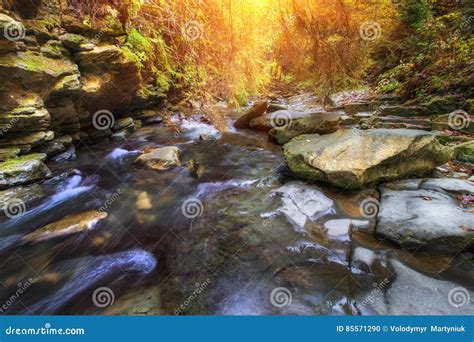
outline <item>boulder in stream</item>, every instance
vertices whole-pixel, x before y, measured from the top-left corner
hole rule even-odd
[[[61,236],[77,233],[91,229],[100,221],[107,218],[108,214],[106,212],[96,211],[88,211],[67,216],[60,220],[49,224],[30,233],[23,237],[23,241],[33,242],[37,242]]]
[[[420,179],[397,182],[388,185],[382,189],[381,194],[380,211],[378,215],[378,222],[375,233],[381,238],[387,238],[406,248],[417,248],[421,246],[450,253],[458,253],[464,249],[472,248],[474,244],[474,214],[468,204],[463,203],[463,195],[469,196],[474,193],[474,186],[472,182],[456,179]]]
[[[149,168],[156,170],[166,170],[181,165],[180,159],[179,159],[181,151],[178,147],[171,146],[165,147],[153,149],[149,152],[143,154],[138,157],[135,162],[146,165]]]
[[[283,214],[297,231],[304,231],[307,222],[314,220],[319,217],[332,213],[335,213],[335,202],[321,192],[318,188],[299,182],[290,182],[272,191],[272,193],[280,197],[281,199],[282,205],[278,210],[279,213]]]
[[[272,114],[273,127],[269,132],[270,138],[279,144],[285,144],[293,138],[305,134],[320,134],[322,135],[332,133],[338,130],[342,121],[343,112],[321,112],[297,113],[286,111],[280,111]],[[280,128],[279,126],[279,122],[284,122]]]
[[[359,188],[367,184],[383,181],[394,180],[412,175],[421,175],[432,171],[436,166],[444,164],[452,158],[452,149],[441,145],[434,134],[425,131],[402,129],[371,129],[363,131],[355,129],[349,129],[322,136],[316,135],[303,135],[293,139],[284,146],[284,153],[287,164],[295,175],[313,181],[324,181],[340,187],[352,189]]]
[[[234,122],[234,127],[239,129],[248,128],[251,120],[261,116],[267,111],[268,105],[267,101],[263,101],[255,104],[243,115],[238,119]]]
[[[29,183],[46,178],[51,177],[51,172],[48,167],[43,163],[46,158],[46,154],[33,153],[35,154],[30,154],[14,159],[10,159],[4,162],[0,163],[0,188],[5,187]]]

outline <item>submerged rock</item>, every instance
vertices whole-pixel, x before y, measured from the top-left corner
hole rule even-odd
[[[75,304],[83,308],[93,305],[90,294],[85,295],[86,291],[92,291],[98,288],[100,284],[106,284],[109,286],[125,281],[129,286],[151,272],[156,268],[157,261],[153,254],[141,249],[133,249],[129,250],[101,256],[90,256],[67,260],[51,265],[42,272],[43,278],[45,274],[61,274],[62,278],[55,291],[44,291],[44,287],[40,287],[44,292],[40,300],[28,305],[28,312],[35,314],[57,314],[59,310]],[[42,286],[42,280],[36,280],[37,286]],[[22,306],[19,312],[25,312],[24,306]],[[92,307],[97,310],[96,306]]]
[[[378,215],[378,222],[375,233],[382,238],[389,238],[403,247],[414,248],[421,246],[452,253],[457,253],[464,249],[474,247],[474,216],[469,207],[463,207],[461,194],[474,194],[474,186],[472,182],[456,179],[429,179],[425,180],[410,180],[390,184],[382,189],[381,194],[380,211]]]
[[[35,181],[50,177],[51,176],[51,172],[48,167],[43,163],[46,158],[45,154],[36,153],[23,156],[16,159],[10,159],[4,162],[0,163],[0,188],[10,186],[29,183]]]
[[[411,175],[420,175],[433,170],[436,166],[444,164],[451,159],[452,149],[443,146],[437,141],[435,135],[424,131],[400,129],[370,129],[364,131],[353,129],[351,130],[342,130],[325,136],[311,135],[303,135],[294,139],[284,146],[284,154],[288,165],[293,173],[300,177],[315,181],[324,181],[340,187],[351,188],[359,188],[367,184],[381,181],[392,180]]]
[[[104,219],[109,215],[105,212],[95,211],[89,211],[71,215],[70,215],[58,221],[49,224],[23,237],[23,241],[33,242],[37,242],[61,236],[69,235],[92,229],[98,222]]]
[[[197,178],[199,178],[203,176],[206,171],[206,169],[204,165],[194,159],[190,159],[188,163],[187,167],[192,177]]]
[[[334,201],[327,197],[315,187],[299,182],[289,182],[283,186],[272,191],[272,192],[281,198],[282,205],[278,210],[278,212],[282,213],[298,232],[304,230],[306,223],[326,214],[335,212],[335,205]]]
[[[181,152],[179,148],[171,146],[172,147],[166,147],[158,148],[154,149],[147,153],[142,154],[137,158],[135,162],[146,165],[149,168],[156,170],[166,170],[181,165],[179,157]]]
[[[185,119],[181,121],[180,127],[182,131],[182,135],[192,139],[206,140],[206,141],[218,139],[220,135],[219,131],[212,125],[194,120],[187,120]]]
[[[7,208],[8,203],[14,204],[15,203],[22,203],[25,209],[31,208],[48,194],[45,188],[38,184],[30,184],[32,185],[14,187],[3,190],[0,191],[0,208],[4,209]],[[0,210],[0,217],[5,214],[6,214],[5,210]]]
[[[150,195],[145,191],[140,191],[142,192],[137,192],[137,197],[135,205],[138,210],[148,210],[152,208],[152,201]]]

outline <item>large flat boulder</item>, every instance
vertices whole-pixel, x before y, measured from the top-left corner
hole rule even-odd
[[[271,139],[279,144],[285,144],[293,138],[305,134],[318,134],[322,135],[332,133],[338,130],[342,121],[343,112],[319,112],[305,113],[305,115],[299,115],[286,111],[285,112],[291,115],[285,115],[282,110],[277,112],[273,113],[272,124],[274,128],[269,131],[269,135]]]
[[[284,146],[284,153],[287,164],[293,173],[298,176],[313,181],[324,181],[340,187],[353,189],[362,187],[367,184],[383,181],[394,180],[412,175],[421,175],[431,171],[437,166],[445,163],[452,158],[452,149],[442,146],[437,140],[435,135],[425,131],[402,129],[373,129],[365,130],[349,129],[322,136],[316,135],[303,135],[293,139]]]
[[[382,188],[381,195],[380,208],[376,233],[381,238],[387,238],[406,248],[414,249],[421,246],[446,252],[457,253],[463,250],[474,246],[474,214],[469,204],[463,202],[463,195],[474,194],[474,186],[472,182],[456,179],[419,179],[394,183]]]

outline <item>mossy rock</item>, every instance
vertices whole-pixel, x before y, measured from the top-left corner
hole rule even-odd
[[[58,59],[71,58],[71,54],[69,52],[63,45],[61,41],[57,40],[48,40],[45,44],[41,46],[40,50],[43,55],[49,58]]]
[[[459,161],[464,162],[474,163],[474,141],[470,141],[456,146],[455,149],[454,156],[455,154],[455,159]]]
[[[425,174],[433,170],[436,166],[444,164],[452,158],[453,152],[451,148],[443,146],[437,141],[437,136],[426,131],[403,129],[371,129],[363,131],[355,129],[349,129],[322,136],[314,135],[303,135],[293,139],[284,146],[284,155],[289,168],[296,176],[313,181],[323,181],[343,188],[356,189],[368,184],[397,179],[409,176]]]
[[[453,96],[446,96],[442,97],[434,97],[422,104],[433,114],[446,114],[460,109],[462,104],[459,99]]]
[[[134,96],[130,104],[127,108],[127,111],[135,111],[137,110],[153,108],[163,104],[167,97],[163,89],[149,85],[139,88]]]
[[[29,133],[23,134],[7,135],[2,139],[0,141],[0,147],[8,147],[15,146],[21,149],[23,154],[28,151],[33,147],[38,146],[54,139],[54,131],[46,131],[44,132]]]
[[[390,106],[386,106],[380,109],[380,116],[390,116],[411,117],[424,116],[428,116],[432,114],[429,109],[425,106],[407,105],[394,105]]]
[[[129,68],[138,71],[133,61],[128,60],[121,49],[113,45],[106,45],[104,46],[96,47],[92,50],[88,51],[83,51],[77,54],[77,58],[76,59],[81,71],[93,73],[103,73],[104,71],[115,70],[124,70]]]
[[[8,147],[4,148],[0,148],[0,162],[3,162],[9,159],[13,159],[17,158],[21,151],[19,148],[15,147]]]
[[[463,106],[463,109],[469,113],[474,113],[474,99],[469,99],[467,100],[466,100]]]
[[[72,33],[68,33],[62,41],[64,46],[74,52],[83,51],[89,51],[94,49],[94,44],[91,44],[89,39],[81,35],[76,34]]]
[[[29,88],[41,92],[45,92],[45,85],[49,85],[53,81],[67,75],[79,74],[78,66],[67,59],[57,59],[49,58],[31,51],[16,54],[10,53],[0,57],[0,78],[10,79],[14,74],[14,78],[18,79]]]
[[[44,154],[35,153],[19,157],[16,159],[10,159],[4,162],[0,163],[0,188],[23,184],[30,183],[39,180],[51,177],[51,172],[44,163],[47,156]]]

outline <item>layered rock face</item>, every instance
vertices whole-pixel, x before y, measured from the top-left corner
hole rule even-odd
[[[51,17],[48,13],[58,13],[44,8],[40,1],[28,10],[17,1],[11,1],[9,6],[2,8],[0,12],[0,79],[2,87],[0,94],[0,187],[30,182],[48,176],[50,172],[43,161],[67,150],[82,141],[96,142],[114,135],[112,139],[121,140],[143,121],[156,115],[156,109],[163,103],[165,96],[155,89],[151,90],[142,83],[138,67],[123,51],[120,44],[124,34],[107,28],[96,30],[82,23],[71,9],[65,9],[61,17]],[[13,170],[16,175],[23,168],[22,177],[15,177],[13,183],[9,184]],[[35,168],[24,168],[33,161],[40,164]],[[44,157],[39,158],[33,153],[42,153]]]

